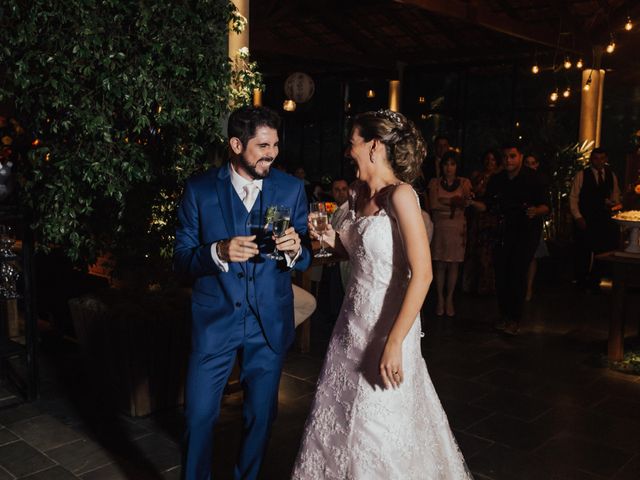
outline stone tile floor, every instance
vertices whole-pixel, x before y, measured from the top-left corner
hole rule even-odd
[[[637,480],[640,476],[640,377],[622,374],[602,367],[601,356],[606,350],[606,336],[610,297],[605,294],[587,294],[575,291],[569,285],[550,282],[528,305],[525,325],[519,337],[507,337],[491,329],[496,313],[493,299],[461,294],[458,298],[458,316],[453,319],[425,316],[423,350],[432,379],[468,464],[477,479]],[[83,377],[80,356],[72,344],[44,339],[42,351],[42,395],[35,403],[14,405],[16,398],[5,388],[0,393],[0,480],[18,478],[60,480],[81,478],[87,480],[128,479],[178,479],[180,475],[180,439],[183,426],[181,409],[160,412],[145,418],[132,418],[118,412],[101,392],[91,391]],[[320,313],[313,316],[313,346],[311,355],[292,352],[287,359],[280,389],[280,410],[266,457],[262,478],[272,480],[287,479],[295,456],[330,329],[328,317]],[[231,479],[233,460],[240,441],[241,393],[226,396],[216,433],[214,478]],[[629,335],[635,334],[640,310],[640,294],[633,294],[629,310]]]

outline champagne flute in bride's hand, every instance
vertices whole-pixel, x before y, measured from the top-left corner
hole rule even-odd
[[[281,206],[271,206],[268,210],[270,214],[269,222],[271,223],[273,235],[278,238],[283,236],[288,228],[289,228],[291,216],[291,211],[289,207]],[[275,260],[283,260],[284,256],[281,255],[276,246],[274,246],[274,251],[266,255],[269,258]]]
[[[320,235],[320,250],[313,256],[317,258],[329,257],[333,255],[329,251],[325,250],[323,241],[324,239],[324,233],[327,229],[328,223],[328,218],[325,202],[314,202],[310,204],[309,211],[309,221],[314,232]]]

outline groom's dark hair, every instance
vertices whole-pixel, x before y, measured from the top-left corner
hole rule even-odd
[[[280,128],[281,120],[279,115],[274,111],[266,107],[245,106],[237,109],[231,113],[228,123],[228,134],[229,138],[237,137],[245,148],[249,140],[254,137],[258,127],[266,126],[277,130]]]

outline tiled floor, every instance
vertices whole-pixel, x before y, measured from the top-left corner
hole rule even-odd
[[[584,294],[548,275],[539,282],[546,284],[527,307],[527,321],[520,337],[505,337],[491,329],[496,310],[493,299],[460,294],[457,319],[425,318],[423,350],[428,368],[469,466],[477,479],[637,480],[640,476],[640,377],[621,374],[602,367],[601,354],[605,351],[609,298],[607,294]],[[0,408],[0,480],[18,478],[57,480],[80,478],[87,480],[126,479],[178,479],[180,472],[180,438],[183,426],[179,408],[143,418],[131,418],[116,411],[103,391],[92,391],[82,374],[80,355],[67,343],[44,341],[42,359],[42,396],[36,403]],[[311,399],[330,325],[321,312],[313,317],[313,354],[291,353],[287,360],[280,390],[280,410],[264,465],[263,479],[279,480],[288,478]],[[217,427],[214,466],[215,478],[229,479],[240,438],[241,394],[226,395],[221,419]],[[628,321],[634,334],[640,310],[640,294],[632,296]],[[0,405],[8,405],[15,399],[7,391],[0,398]]]

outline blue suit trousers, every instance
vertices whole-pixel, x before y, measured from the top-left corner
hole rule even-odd
[[[244,394],[243,407],[243,438],[241,450],[234,469],[235,480],[257,479],[269,437],[272,423],[277,414],[278,390],[284,356],[273,351],[266,341],[259,321],[249,309],[243,320],[236,325],[230,340],[223,351],[215,354],[198,352],[191,353],[186,384],[186,404],[185,409],[186,425],[183,466],[183,477],[187,480],[211,480],[211,465],[213,445],[213,430],[219,415],[222,395],[237,355],[241,370],[240,379]]]

